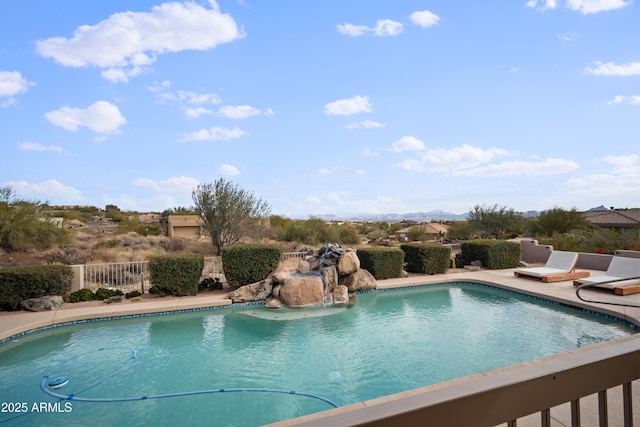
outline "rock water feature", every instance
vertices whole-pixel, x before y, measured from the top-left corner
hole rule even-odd
[[[323,246],[320,250],[310,254],[301,262],[295,271],[277,271],[265,280],[238,288],[229,294],[229,298],[235,303],[261,301],[265,301],[265,307],[271,308],[288,307],[307,307],[329,305],[333,306],[352,304],[354,300],[352,294],[357,291],[375,289],[377,285],[374,277],[366,270],[360,268],[360,262],[355,251],[351,249],[345,249],[336,243]]]

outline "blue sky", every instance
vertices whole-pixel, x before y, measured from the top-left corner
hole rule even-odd
[[[20,197],[54,204],[117,205],[123,210],[146,212],[193,205],[191,191],[198,185],[224,177],[271,203],[272,213],[289,216],[403,213],[436,210],[464,213],[476,205],[503,205],[521,211],[555,208],[640,207],[640,5],[628,0],[380,1],[366,0],[280,1],[233,0],[177,2],[112,0],[108,2],[21,0],[3,2],[0,18],[0,186],[11,186]]]

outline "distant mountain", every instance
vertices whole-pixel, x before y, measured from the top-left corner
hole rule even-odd
[[[353,221],[361,221],[384,222],[395,223],[407,220],[422,222],[436,221],[443,220],[447,221],[458,220],[466,220],[467,216],[467,213],[461,214],[456,214],[439,210],[433,210],[435,211],[410,213],[402,214],[393,213],[379,214],[348,214],[340,215],[328,214],[314,216],[327,221],[336,221],[340,220]]]
[[[600,206],[589,209],[587,212],[598,211],[606,211],[610,210],[608,209],[602,205],[600,205]]]

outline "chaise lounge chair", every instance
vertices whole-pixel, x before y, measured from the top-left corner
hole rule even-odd
[[[628,257],[614,256],[611,261],[604,275],[581,279],[574,281],[574,286],[579,286],[585,284],[590,284],[598,288],[613,291],[618,295],[627,295],[640,292],[640,258],[632,258]]]
[[[572,252],[556,251],[552,251],[544,267],[520,268],[515,270],[514,275],[520,277],[525,277],[539,279],[547,283],[589,277],[590,273],[586,271],[579,272],[574,270],[578,259],[578,253]]]

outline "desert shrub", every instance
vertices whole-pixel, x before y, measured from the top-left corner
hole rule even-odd
[[[115,248],[122,245],[122,241],[118,239],[107,239],[105,240],[101,240],[94,245],[94,249],[108,249]]]
[[[139,297],[143,294],[139,291],[135,290],[125,294],[125,298],[128,299],[137,298],[135,297]]]
[[[179,296],[192,295],[197,294],[199,280],[202,274],[204,266],[204,257],[200,255],[186,255],[184,256],[161,256],[152,258],[149,262],[150,280],[154,287],[156,287],[159,294],[167,294]]]
[[[474,240],[461,243],[461,256],[465,265],[467,265],[474,261],[478,260],[486,267],[490,269],[501,269],[517,267],[519,264],[521,253],[521,248],[520,244],[513,242],[498,240]]]
[[[86,301],[91,301],[95,299],[95,294],[89,289],[84,288],[86,289],[81,289],[77,291],[73,292],[69,295],[69,301],[70,303],[74,303]]]
[[[400,248],[404,251],[407,271],[412,273],[431,274],[442,274],[446,272],[450,266],[451,250],[449,247],[418,243],[401,244]]]
[[[199,291],[203,291],[208,290],[206,291],[215,290],[221,290],[223,289],[223,285],[219,278],[205,278],[205,279],[201,281],[198,285],[198,289]]]
[[[0,308],[7,310],[17,310],[21,301],[28,299],[51,295],[65,296],[70,291],[73,274],[71,267],[63,265],[42,265],[40,266],[27,266],[5,267],[0,267]]]
[[[122,296],[123,292],[119,290],[114,290],[103,288],[99,288],[95,293],[94,299],[98,300],[102,300],[113,297],[114,296]]]
[[[221,255],[224,273],[228,284],[234,288],[257,282],[266,278],[278,265],[282,256],[282,249],[276,245],[246,244],[229,246],[223,248]]]
[[[357,255],[360,260],[361,268],[368,270],[377,280],[400,277],[402,274],[404,263],[404,252],[398,248],[376,247],[374,248],[362,248],[357,250]]]

